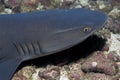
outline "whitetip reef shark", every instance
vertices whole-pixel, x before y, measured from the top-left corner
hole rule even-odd
[[[98,11],[94,11],[83,8],[78,8],[76,9],[59,9],[61,10],[56,9],[40,11],[33,12],[27,13],[7,14],[1,14],[0,17],[0,80],[11,80],[12,77],[18,66],[24,61],[40,57],[52,54],[69,48],[80,43],[91,35],[96,31],[103,27],[103,26],[107,19],[107,15],[103,13]]]

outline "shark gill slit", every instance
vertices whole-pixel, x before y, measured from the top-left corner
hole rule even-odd
[[[35,49],[35,45],[34,47],[35,43],[32,42],[31,45],[33,49],[33,54],[36,54],[35,51],[36,53]]]
[[[34,48],[31,42],[27,44],[27,47],[29,51],[29,55],[34,55]]]
[[[42,53],[42,50],[39,42],[37,41],[35,42],[31,42],[26,44],[24,43],[19,43],[17,44],[13,43],[13,44],[15,47],[17,51],[20,56],[20,58],[22,58],[26,56],[33,55],[37,56]]]
[[[20,56],[18,57],[22,58],[24,56],[24,52],[22,46],[21,47],[20,43],[13,43],[13,44],[15,47],[17,51]]]
[[[37,42],[39,49],[40,53],[43,54],[45,53],[43,51],[41,45],[39,41],[37,41]]]
[[[28,46],[30,53],[37,56],[37,55],[41,54],[41,49],[40,45],[38,41],[34,42],[31,42]]]
[[[38,46],[37,42],[33,42],[35,43],[31,43],[33,47],[34,53],[36,55],[40,54],[39,46]]]
[[[24,43],[19,45],[21,46],[21,47],[23,51],[24,55],[27,55],[25,56],[29,55],[29,53],[27,45]]]

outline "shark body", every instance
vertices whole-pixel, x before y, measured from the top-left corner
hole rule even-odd
[[[14,14],[0,15],[0,80],[10,80],[18,66],[24,61],[48,55],[64,50],[73,46],[81,42],[91,35],[92,35],[92,33],[100,29],[103,25],[107,19],[107,17],[105,14],[98,11],[92,11],[87,9],[81,8],[77,8],[79,9],[70,9],[52,10],[48,10],[35,12],[27,13]]]

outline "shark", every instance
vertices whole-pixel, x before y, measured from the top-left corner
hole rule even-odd
[[[11,80],[13,76],[13,75],[18,67],[22,62],[40,57],[46,56],[51,54],[56,53],[61,51],[72,47],[82,42],[96,31],[97,31],[102,28],[108,17],[107,16],[105,13],[99,11],[95,11],[83,8],[77,8],[73,9],[58,9],[44,10],[40,11],[23,13],[9,14],[1,14],[0,17],[0,80]]]

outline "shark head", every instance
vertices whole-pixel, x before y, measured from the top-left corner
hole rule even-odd
[[[54,16],[52,18],[48,18],[52,20],[49,20],[52,25],[49,25],[52,27],[51,34],[49,34],[49,36],[44,38],[41,44],[42,49],[44,53],[52,53],[60,51],[71,47],[79,43],[80,43],[91,35],[96,31],[102,28],[107,19],[106,13],[105,15],[104,13],[97,11],[93,11],[86,9],[83,8],[79,9],[63,10],[56,11],[56,14],[60,16]],[[55,15],[55,13],[53,14]]]

